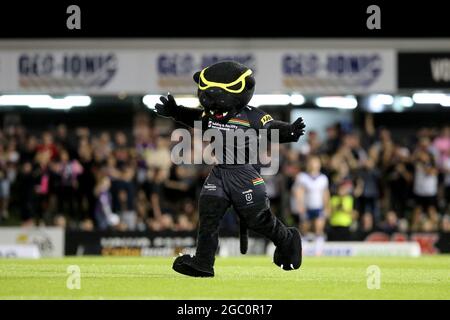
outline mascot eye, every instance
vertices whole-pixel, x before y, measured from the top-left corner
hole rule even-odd
[[[226,89],[234,91],[240,91],[244,86],[244,82],[242,81],[236,84],[231,86],[227,86]]]
[[[203,80],[200,78],[198,84],[200,87],[207,87],[207,83],[206,85]]]

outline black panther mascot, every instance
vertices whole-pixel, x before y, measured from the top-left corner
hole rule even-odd
[[[213,277],[215,256],[218,246],[218,231],[221,220],[230,205],[239,216],[241,224],[241,246],[246,247],[246,227],[272,240],[276,247],[272,261],[284,270],[294,270],[300,267],[302,259],[300,234],[296,228],[288,228],[271,213],[264,182],[260,175],[258,166],[250,163],[239,164],[228,158],[229,153],[224,151],[224,159],[212,169],[202,188],[199,201],[199,226],[196,252],[195,256],[183,255],[176,258],[173,264],[173,269],[181,274],[197,277]],[[255,80],[250,69],[243,65],[232,61],[224,61],[212,65],[194,74],[193,78],[198,85],[198,97],[202,108],[188,108],[178,105],[172,96],[161,97],[162,104],[156,104],[155,108],[159,115],[172,118],[176,121],[193,128],[195,121],[202,121],[202,130],[217,129],[223,136],[230,131],[252,129],[256,136],[259,129],[268,129],[268,137],[274,128],[279,130],[279,143],[295,142],[303,135],[305,126],[301,117],[291,124],[275,120],[269,115],[259,109],[247,105],[253,96],[255,85]],[[242,152],[246,153],[245,160],[251,151],[246,139],[245,145],[225,145],[224,149],[232,148],[233,157]],[[240,248],[245,254],[246,248]]]

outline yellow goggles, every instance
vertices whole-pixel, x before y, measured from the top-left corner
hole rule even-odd
[[[249,69],[245,72],[236,80],[230,83],[222,83],[209,81],[205,79],[204,73],[207,68],[206,68],[201,71],[200,76],[200,80],[198,86],[200,90],[205,90],[211,87],[218,87],[223,89],[231,93],[240,93],[244,90],[246,83],[245,81],[246,77],[251,75],[253,70]],[[232,87],[235,87],[240,84],[240,86],[235,89],[232,89]],[[203,83],[204,85],[201,84]]]

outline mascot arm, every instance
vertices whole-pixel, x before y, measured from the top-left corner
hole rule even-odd
[[[194,123],[195,121],[199,121],[201,120],[201,116],[203,112],[203,109],[195,108],[190,108],[182,106],[178,106],[178,110],[174,116],[173,117],[174,120],[185,125],[190,127],[194,127]]]
[[[162,104],[156,104],[155,108],[158,115],[165,117],[173,118],[174,120],[190,127],[194,127],[194,122],[201,119],[201,116],[204,110],[197,108],[188,108],[177,104],[173,96],[169,94],[167,98],[163,97],[160,98]]]
[[[305,131],[305,125],[301,117],[291,124],[286,122],[275,120],[268,114],[259,109],[253,108],[251,110],[253,127],[257,129],[268,129],[268,138],[271,139],[271,130],[275,129],[279,130],[279,143],[284,143],[297,142],[300,136],[304,135]]]

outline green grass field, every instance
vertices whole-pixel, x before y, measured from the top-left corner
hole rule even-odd
[[[176,274],[171,268],[173,258],[132,258],[78,257],[57,259],[23,260],[0,260],[0,299],[450,299],[450,255],[415,258],[345,258],[305,257],[301,270],[286,272],[276,268],[269,257],[218,258],[216,262],[216,278],[192,278]],[[79,265],[81,272],[81,289],[69,290],[66,286],[68,265]],[[378,265],[381,271],[381,288],[369,290],[367,286],[366,270],[369,265]]]

